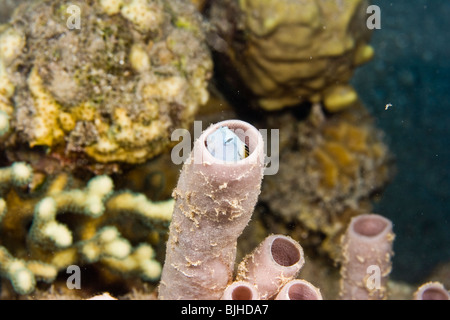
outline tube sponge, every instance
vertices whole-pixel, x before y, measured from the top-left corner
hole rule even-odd
[[[387,286],[388,276],[391,270],[392,265],[391,258],[393,254],[392,248],[392,244],[395,237],[392,228],[392,222],[389,220],[377,214],[364,214],[354,217],[351,221],[347,230],[342,239],[342,256],[340,294],[341,299],[348,300],[378,300],[387,298]]]
[[[220,299],[226,287],[232,282],[237,240],[250,219],[260,191],[264,168],[264,144],[262,136],[257,129],[245,122],[237,120],[230,120],[215,124],[206,129],[197,140],[189,157],[184,164],[177,186],[173,193],[176,202],[173,214],[166,251],[166,257],[159,288],[159,299]],[[249,156],[241,160],[228,162],[215,157],[207,150],[207,138],[222,127],[230,129],[248,146]]]

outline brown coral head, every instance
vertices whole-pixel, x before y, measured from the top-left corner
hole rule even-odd
[[[357,236],[362,238],[371,239],[385,235],[392,231],[392,222],[384,217],[380,215],[374,214],[364,214],[356,217],[352,219],[350,226],[350,232]]]

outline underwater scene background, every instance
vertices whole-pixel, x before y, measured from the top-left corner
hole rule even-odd
[[[450,2],[446,0],[387,1],[383,0],[83,0],[0,0],[0,299],[84,299],[106,292],[119,299],[157,299],[174,205],[182,208],[178,186],[182,163],[172,150],[180,151],[177,138],[196,137],[211,124],[230,119],[239,119],[268,132],[267,152],[276,170],[262,179],[260,193],[250,221],[237,242],[235,266],[270,234],[283,234],[301,243],[306,261],[300,275],[318,287],[325,299],[338,299],[345,258],[343,236],[353,217],[375,212],[393,222],[393,254],[387,253],[390,295],[382,294],[382,298],[410,299],[417,287],[428,281],[438,281],[450,289],[450,142]],[[72,266],[81,267],[81,288],[67,280]],[[369,30],[369,4],[381,9],[376,17],[377,28]],[[189,207],[194,222],[203,210]],[[252,151],[240,140],[246,158]],[[186,258],[189,268],[197,264]],[[279,137],[270,133],[279,129]]]

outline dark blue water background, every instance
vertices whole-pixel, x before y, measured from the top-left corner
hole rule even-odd
[[[393,1],[379,0],[371,2],[381,8],[381,29],[375,31],[371,40],[377,54],[372,62],[358,69],[352,82],[366,105],[375,117],[377,126],[385,131],[387,142],[396,158],[397,174],[385,191],[376,206],[376,212],[393,220],[396,237],[394,244],[395,254],[392,277],[396,279],[415,282],[422,280],[438,263],[450,262],[450,67],[450,0],[431,0]],[[384,109],[389,102],[393,107]]]

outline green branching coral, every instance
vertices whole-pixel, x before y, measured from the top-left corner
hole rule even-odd
[[[172,143],[170,137],[173,129],[189,127],[200,106],[207,102],[209,95],[206,87],[212,71],[212,62],[203,32],[201,16],[188,0],[150,0],[84,1],[46,0],[27,3],[18,10],[8,23],[0,28],[0,134],[5,134],[0,142],[9,148],[26,146],[31,149],[47,151],[42,156],[58,158],[86,168],[89,163],[97,165],[95,173],[102,171],[100,164],[123,163],[141,163],[167,150]],[[69,25],[78,18],[79,27]],[[71,11],[69,6],[75,6],[79,11]],[[31,161],[29,157],[21,160]]]
[[[92,178],[85,187],[70,187],[68,174],[61,174],[51,179],[47,185],[33,190],[23,188],[30,185],[34,173],[26,163],[15,163],[9,167],[0,169],[0,187],[2,192],[0,202],[0,276],[9,280],[15,292],[19,294],[30,294],[39,282],[53,283],[60,271],[72,264],[81,265],[99,264],[124,277],[136,277],[146,280],[158,280],[161,270],[160,263],[156,260],[153,245],[160,243],[161,239],[158,235],[164,233],[171,218],[173,207],[173,199],[161,202],[152,202],[143,195],[125,190],[114,191],[114,183],[109,176],[103,175]]]

